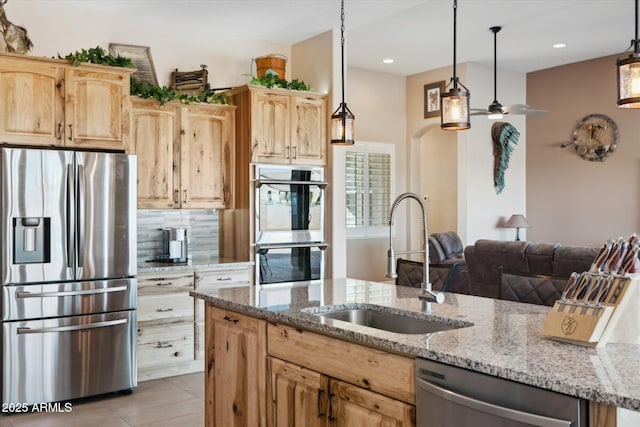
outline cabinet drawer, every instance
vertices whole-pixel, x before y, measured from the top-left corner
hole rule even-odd
[[[251,267],[242,267],[236,269],[214,270],[200,271],[196,271],[195,276],[196,278],[195,283],[197,288],[205,286],[212,286],[219,287],[227,285],[251,284]]]
[[[169,325],[143,326],[138,328],[138,368],[147,368],[162,365],[167,365],[194,360],[194,327],[192,322],[182,322]]]
[[[138,277],[138,296],[141,297],[147,296],[173,294],[177,293],[186,294],[193,289],[193,271],[183,271],[181,272],[169,272],[163,273],[141,274]]]
[[[194,321],[194,299],[186,293],[184,294],[176,294],[148,296],[142,297],[138,299],[138,323],[145,324],[169,323],[183,321]]]
[[[324,374],[411,404],[415,404],[415,364],[414,359],[375,349],[283,325],[275,324],[268,324],[267,331],[268,354]],[[358,361],[358,364],[344,363],[345,360],[350,361]]]

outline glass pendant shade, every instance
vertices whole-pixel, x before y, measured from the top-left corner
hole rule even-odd
[[[640,55],[634,53],[625,58],[621,58],[617,60],[618,78],[618,98],[617,105],[621,108],[640,108]]]
[[[332,115],[331,120],[331,143],[338,145],[354,145],[354,121],[355,117],[344,103],[341,103],[340,105]]]
[[[454,87],[447,92],[442,94],[441,101],[441,128],[445,130],[463,130],[471,128],[470,126],[469,92],[456,87]]]

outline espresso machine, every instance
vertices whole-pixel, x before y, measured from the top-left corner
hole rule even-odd
[[[164,228],[160,229],[160,233],[158,253],[158,261],[172,263],[188,263],[188,246],[187,229],[171,227],[172,228]]]

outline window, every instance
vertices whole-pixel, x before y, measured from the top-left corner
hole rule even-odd
[[[378,237],[387,233],[387,225],[390,207],[393,199],[392,195],[393,181],[393,158],[394,148],[393,144],[368,143],[347,148],[345,152],[346,206],[346,225],[349,236],[366,237],[364,236]]]

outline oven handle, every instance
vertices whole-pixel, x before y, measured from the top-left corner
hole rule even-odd
[[[257,188],[259,188],[263,185],[302,185],[317,186],[322,189],[326,188],[329,182],[323,181],[303,181],[281,180],[264,180],[256,179],[254,181]]]
[[[317,247],[322,250],[324,250],[328,247],[328,243],[322,242],[309,242],[305,243],[288,243],[266,244],[255,244],[256,253],[264,249],[266,250],[271,249],[302,248],[306,248]]]
[[[509,420],[542,427],[571,427],[572,421],[561,420],[519,411],[485,402],[462,395],[435,385],[420,378],[416,378],[418,388],[423,389],[425,392],[430,393],[455,404],[492,415]],[[417,400],[416,404],[420,406],[420,396],[417,396]]]
[[[103,327],[107,327],[127,323],[129,319],[125,318],[116,320],[99,322],[82,325],[55,327],[40,328],[34,329],[27,327],[21,327],[17,328],[17,334],[32,334],[39,333],[60,332],[81,330],[92,329]]]
[[[97,289],[81,290],[77,291],[45,292],[17,292],[17,298],[28,298],[51,297],[58,297],[73,296],[84,295],[101,294],[115,292],[126,291],[128,286],[119,286],[117,287],[103,288]]]

